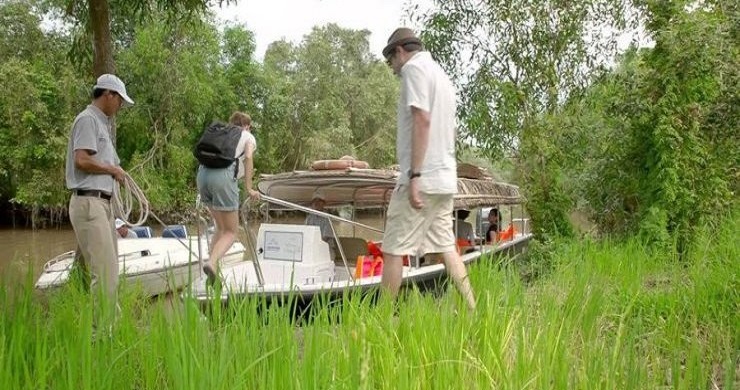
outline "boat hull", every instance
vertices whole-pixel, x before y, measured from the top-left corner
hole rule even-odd
[[[183,299],[193,299],[204,309],[214,304],[226,305],[246,299],[259,299],[268,304],[289,304],[304,308],[317,298],[330,301],[340,301],[348,294],[360,294],[364,296],[374,296],[380,288],[381,275],[351,280],[348,276],[348,272],[344,266],[335,266],[336,277],[330,282],[310,284],[285,284],[277,283],[261,285],[257,283],[255,264],[251,261],[236,263],[230,267],[223,267],[221,272],[224,278],[220,292],[215,292],[203,276],[195,281],[182,294]],[[417,288],[423,291],[435,291],[447,282],[447,274],[444,265],[440,263],[415,267],[403,266],[402,288]],[[508,257],[525,251],[533,235],[525,234],[495,246],[480,247],[462,256],[463,262],[468,266],[483,257],[495,255]]]
[[[197,236],[188,239],[163,238],[119,239],[119,274],[122,280],[122,284],[140,289],[146,296],[153,296],[180,290],[202,275],[198,253]],[[46,263],[41,274],[36,282],[35,287],[41,290],[50,290],[58,288],[66,284],[74,265],[74,251],[65,253]],[[222,260],[223,264],[232,264],[243,260],[244,248],[240,243],[235,243],[229,250]],[[205,239],[201,239],[201,251],[206,252]]]

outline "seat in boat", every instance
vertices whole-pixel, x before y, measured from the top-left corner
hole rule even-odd
[[[348,264],[353,266],[356,262],[358,256],[362,256],[367,254],[367,242],[365,239],[357,237],[338,237],[340,245],[341,245]],[[336,250],[335,257],[335,263],[343,265],[340,252]]]
[[[149,238],[153,237],[153,233],[151,228],[148,226],[137,226],[135,227],[131,227],[130,230],[131,230],[136,234],[138,238]]]
[[[187,238],[187,228],[183,225],[169,225],[164,228],[162,233],[162,237],[179,238]]]

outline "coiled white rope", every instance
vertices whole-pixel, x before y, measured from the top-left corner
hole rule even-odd
[[[146,223],[150,213],[150,207],[147,199],[143,192],[130,175],[126,173],[122,184],[115,182],[114,188],[111,200],[112,211],[115,216],[121,219],[129,226],[140,226]],[[138,218],[133,222],[128,222],[136,203],[138,203]]]

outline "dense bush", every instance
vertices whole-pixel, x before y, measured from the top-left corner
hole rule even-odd
[[[113,32],[121,38],[115,41],[117,71],[137,104],[120,112],[116,121],[117,149],[123,166],[142,188],[156,214],[178,213],[191,208],[195,198],[196,163],[190,151],[205,125],[214,120],[227,120],[232,111],[241,110],[252,115],[258,146],[254,162],[257,174],[307,168],[312,159],[338,158],[347,153],[369,161],[374,167],[389,166],[394,160],[396,81],[384,64],[369,53],[368,33],[329,25],[314,29],[299,46],[280,41],[272,45],[261,64],[255,58],[254,34],[240,25],[219,25],[208,15],[186,19],[173,18],[162,24],[156,17],[130,18],[123,13],[117,21],[114,7]],[[79,27],[49,31],[41,29],[42,12],[26,3],[8,2],[0,3],[0,73],[4,92],[0,98],[0,203],[13,204],[37,227],[54,215],[54,224],[64,220],[68,195],[64,185],[64,161],[71,120],[89,103],[92,81],[89,71],[88,53],[77,44],[87,39]]]

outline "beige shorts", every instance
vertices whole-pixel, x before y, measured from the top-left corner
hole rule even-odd
[[[391,196],[382,247],[383,252],[393,255],[416,255],[420,256],[427,253],[443,253],[456,251],[453,229],[452,213],[453,209],[453,194],[436,194],[420,193],[425,207],[419,210],[413,208],[409,202],[407,185],[401,185],[396,188]]]

